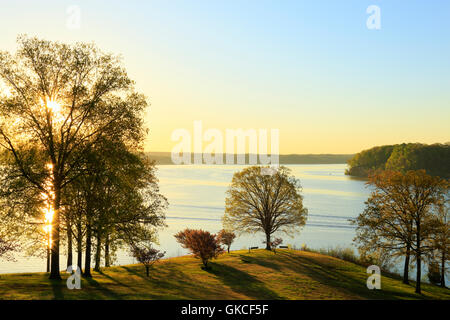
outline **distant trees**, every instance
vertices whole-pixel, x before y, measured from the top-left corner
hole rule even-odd
[[[82,237],[86,237],[87,267],[90,262],[90,253],[96,241],[96,263],[111,229],[122,238],[143,233],[138,226],[158,224],[158,217],[159,207],[164,202],[155,188],[141,194],[144,185],[156,185],[153,169],[148,172],[130,175],[129,166],[119,164],[125,155],[138,158],[146,133],[143,117],[147,104],[145,97],[135,91],[133,81],[129,79],[118,57],[103,53],[93,45],[80,43],[71,45],[21,36],[18,40],[19,48],[14,56],[6,52],[0,52],[0,80],[10,94],[0,93],[0,147],[2,151],[1,166],[0,206],[2,217],[14,217],[7,221],[16,230],[20,228],[36,236],[42,230],[39,225],[43,215],[39,209],[42,205],[41,194],[52,194],[51,263],[50,279],[61,279],[59,265],[60,245],[66,238],[70,264],[73,238],[77,241],[77,249],[83,248]],[[107,141],[125,152],[108,154],[108,162],[96,164],[93,158],[106,160],[106,155],[102,157]],[[147,181],[132,187],[138,176]],[[132,191],[130,198],[118,195],[122,192]],[[133,210],[125,210],[132,203]],[[89,275],[90,268],[84,272]]]
[[[290,170],[283,166],[279,167],[275,174],[271,175],[262,175],[260,166],[248,167],[234,174],[231,185],[227,193],[225,214],[223,218],[223,222],[225,227],[238,233],[252,233],[260,231],[264,232],[266,236],[266,249],[271,250],[271,235],[278,231],[289,234],[305,225],[307,217],[307,210],[303,205],[303,198],[300,193],[301,189],[300,181],[290,174]]]
[[[135,257],[140,263],[144,265],[146,269],[146,274],[148,278],[149,276],[149,271],[153,264],[160,260],[160,259],[164,257],[165,253],[166,252],[161,252],[158,250],[154,248],[149,244],[145,245],[140,245],[136,244],[131,246],[131,250],[133,257]]]
[[[389,145],[376,147],[360,152],[348,161],[349,169],[345,171],[347,175],[366,177],[374,170],[387,170],[405,172],[411,170],[418,170],[422,169],[426,170],[428,174],[445,178],[450,178],[450,144],[434,144],[430,145],[414,143],[409,144]]]
[[[227,252],[230,253],[230,249],[231,245],[236,237],[235,233],[222,229],[217,236],[219,243],[220,243],[227,246]]]
[[[355,241],[359,247],[367,252],[371,250],[384,249],[396,254],[401,254],[405,256],[404,282],[408,284],[408,268],[411,254],[415,257],[417,270],[416,281],[416,292],[421,293],[421,273],[422,261],[425,256],[433,247],[430,243],[433,234],[437,232],[435,220],[434,209],[442,204],[448,191],[449,184],[446,180],[428,175],[422,170],[403,173],[390,171],[378,172],[370,176],[368,183],[375,188],[367,202],[365,210],[354,221],[357,227]]]
[[[201,259],[203,264],[204,268],[208,268],[208,263],[211,259],[216,258],[224,251],[219,242],[218,236],[215,235],[203,230],[195,230],[186,228],[185,230],[178,232],[175,236],[176,240],[181,244],[183,248],[188,249],[197,258]]]

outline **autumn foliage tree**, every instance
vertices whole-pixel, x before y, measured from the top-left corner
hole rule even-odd
[[[408,283],[408,268],[411,254],[416,260],[416,292],[421,293],[421,279],[422,261],[425,256],[433,247],[430,242],[431,237],[436,231],[434,208],[442,204],[448,191],[449,183],[444,179],[427,175],[424,170],[403,173],[391,171],[376,172],[371,175],[368,182],[374,189],[366,203],[366,209],[354,221],[357,227],[355,240],[359,247],[367,251],[382,248],[391,252],[405,255],[404,282]]]
[[[197,258],[201,259],[203,264],[204,268],[208,268],[208,263],[211,259],[216,258],[224,251],[219,242],[218,236],[215,235],[203,230],[194,230],[188,228],[184,230],[179,232],[175,236],[176,240],[181,244],[183,248],[188,249]]]
[[[149,271],[151,267],[165,255],[165,252],[161,252],[150,245],[133,245],[131,248],[131,252],[133,256],[134,257],[142,264],[144,265],[146,269],[146,274],[148,278],[149,276]]]
[[[217,237],[218,237],[220,243],[227,246],[227,251],[229,254],[231,245],[236,237],[235,233],[228,231],[227,231],[224,229],[222,229],[219,233]]]
[[[271,235],[278,231],[291,234],[306,224],[307,210],[303,205],[303,198],[301,194],[301,188],[300,181],[291,174],[289,169],[282,166],[278,168],[274,174],[264,174],[262,166],[252,166],[234,174],[231,185],[227,193],[225,214],[223,218],[223,222],[225,227],[238,233],[247,233],[264,232],[266,237],[266,249],[271,250]]]

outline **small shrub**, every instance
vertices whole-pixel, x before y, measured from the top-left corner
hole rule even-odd
[[[148,278],[149,274],[149,270],[151,266],[162,258],[165,254],[165,252],[161,252],[158,250],[153,248],[149,245],[145,246],[133,245],[131,249],[132,254],[140,263],[144,265],[146,269],[146,274]]]
[[[175,236],[176,240],[181,244],[183,248],[190,250],[194,255],[194,257],[201,259],[204,269],[208,268],[208,261],[214,258],[217,258],[220,254],[224,252],[223,248],[220,246],[218,237],[215,235],[203,230],[195,230],[187,228],[183,231],[178,232]]]
[[[230,253],[230,249],[231,245],[236,237],[236,235],[232,232],[227,231],[223,229],[222,229],[217,236],[219,243],[220,243],[227,246],[227,252]]]

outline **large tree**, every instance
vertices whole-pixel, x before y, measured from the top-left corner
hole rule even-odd
[[[416,292],[421,293],[421,270],[423,256],[433,248],[429,241],[436,230],[435,216],[432,209],[441,204],[448,190],[449,183],[444,179],[427,175],[424,170],[402,172],[387,171],[378,172],[371,175],[368,183],[373,186],[374,190],[366,203],[366,210],[355,219],[357,230],[356,242],[362,247],[366,249],[370,246],[374,249],[381,248],[397,253],[405,254],[405,263],[404,282],[408,281],[408,267],[410,255],[414,255],[416,263]]]
[[[300,181],[291,174],[289,169],[283,166],[279,167],[273,175],[264,174],[263,167],[259,166],[252,166],[234,174],[231,185],[227,193],[225,214],[223,220],[225,228],[232,230],[238,233],[253,233],[261,231],[265,233],[266,239],[266,249],[271,251],[271,236],[276,232],[283,232],[287,234],[291,234],[306,224],[307,210],[303,205],[303,198],[301,194],[301,188]]]
[[[53,204],[54,214],[53,218],[50,279],[60,279],[59,264],[60,241],[61,205],[62,190],[77,178],[84,154],[97,144],[101,137],[106,136],[113,140],[122,141],[131,148],[140,149],[145,135],[143,124],[143,112],[147,105],[145,97],[135,92],[133,85],[122,66],[119,58],[111,54],[105,54],[91,44],[78,43],[71,45],[20,36],[18,40],[19,48],[14,55],[7,52],[0,52],[0,80],[8,93],[0,96],[0,146],[9,153],[10,165],[26,181],[27,187],[35,189],[42,193],[49,193],[44,181],[50,178],[52,191],[54,195]],[[51,172],[46,168],[47,163],[51,165]]]

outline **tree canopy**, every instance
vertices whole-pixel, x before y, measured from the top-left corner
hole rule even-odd
[[[78,216],[67,206],[77,204],[95,203],[96,207],[84,207],[81,221],[100,237],[99,221],[123,221],[124,217],[117,218],[117,212],[133,214],[145,212],[144,200],[155,195],[154,212],[158,212],[156,205],[164,206],[157,189],[150,188],[146,196],[142,194],[143,186],[153,185],[157,182],[153,175],[152,165],[144,165],[143,156],[139,156],[147,130],[144,126],[143,116],[148,105],[145,96],[134,90],[134,83],[128,76],[119,57],[99,50],[94,44],[77,43],[71,45],[23,36],[19,36],[17,53],[0,52],[0,83],[8,90],[0,93],[0,129],[1,167],[0,178],[2,182],[0,205],[6,221],[27,221],[31,223],[21,225],[22,229],[34,235],[43,230],[38,224],[42,217],[43,194],[50,200],[51,220],[51,278],[60,280],[59,267],[60,243],[63,239],[63,227],[71,240],[72,218]],[[126,189],[131,192],[125,203],[121,195]],[[133,209],[126,211],[124,205],[133,202]],[[139,223],[127,229],[137,232]],[[121,150],[112,153],[117,146]],[[101,204],[103,209],[96,210]],[[95,202],[91,199],[103,200]],[[106,228],[107,224],[100,224]]]
[[[405,172],[409,170],[425,170],[428,174],[445,178],[450,178],[450,144],[434,144],[430,145],[415,143],[390,145],[376,147],[360,152],[348,161],[349,168],[345,173],[349,175],[363,177],[367,177],[371,171],[378,170],[387,170]]]
[[[303,198],[301,194],[301,188],[300,181],[291,174],[289,169],[283,166],[279,167],[275,174],[271,175],[264,175],[260,170],[264,167],[256,166],[252,166],[234,174],[231,185],[227,193],[225,213],[223,219],[224,227],[229,230],[232,230],[238,233],[247,233],[264,232],[266,237],[266,249],[270,250],[271,236],[276,232],[282,232],[290,234],[306,224],[307,210],[303,205]]]

